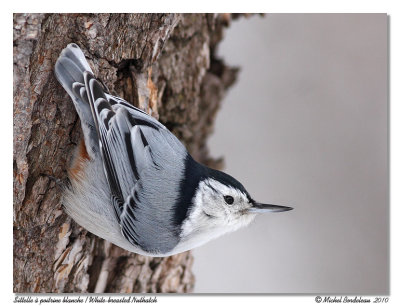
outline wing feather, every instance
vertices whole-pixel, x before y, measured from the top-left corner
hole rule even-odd
[[[184,160],[187,152],[183,145],[158,121],[141,110],[134,107],[124,100],[105,93],[103,87],[90,72],[84,72],[84,87],[76,85],[73,89],[80,93],[86,92],[98,133],[100,148],[107,180],[111,189],[113,205],[121,226],[121,232],[131,243],[150,253],[168,253],[179,241],[179,233],[176,228],[171,222],[175,213],[175,203],[179,197],[180,180],[170,180],[178,177],[184,172]]]

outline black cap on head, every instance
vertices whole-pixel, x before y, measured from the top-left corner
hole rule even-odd
[[[231,176],[221,171],[209,168],[208,167],[207,175],[212,178],[220,182],[225,185],[235,188],[245,194],[250,202],[254,202],[251,197],[250,195],[241,183]]]

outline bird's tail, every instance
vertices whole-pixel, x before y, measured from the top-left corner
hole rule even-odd
[[[56,63],[55,68],[55,73],[58,80],[71,97],[72,98],[77,97],[73,90],[73,84],[76,82],[84,84],[84,79],[83,75],[86,70],[93,73],[82,51],[75,43],[71,43],[62,51]]]
[[[76,43],[71,43],[62,51],[55,65],[55,74],[57,79],[70,96],[73,102],[77,112],[80,118],[86,147],[89,156],[92,157],[99,152],[98,136],[97,135],[94,121],[90,107],[85,86],[84,77],[84,73],[87,71],[93,74],[93,73],[82,51]]]

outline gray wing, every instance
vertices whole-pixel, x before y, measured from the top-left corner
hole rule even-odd
[[[105,93],[101,85],[90,72],[85,72],[84,76],[86,89],[99,138],[100,150],[102,154],[105,172],[112,194],[112,202],[121,226],[122,233],[131,243],[150,253],[168,253],[178,242],[179,234],[176,227],[172,222],[175,214],[175,205],[179,198],[180,178],[184,171],[184,164],[187,151],[177,138],[155,119],[121,99]]]

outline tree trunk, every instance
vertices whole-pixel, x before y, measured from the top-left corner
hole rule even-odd
[[[54,77],[53,69],[60,52],[68,43],[75,42],[82,48],[97,76],[101,78],[111,92],[122,97],[156,117],[172,131],[186,146],[196,160],[218,168],[222,162],[208,157],[206,139],[212,130],[213,121],[224,92],[234,81],[237,70],[225,66],[223,62],[215,57],[215,47],[222,38],[222,30],[229,22],[229,15],[197,14],[14,14],[13,22],[14,74],[14,149],[13,153],[14,213],[14,292],[189,292],[193,289],[194,277],[191,268],[193,260],[191,251],[165,258],[151,258],[127,252],[93,235],[79,226],[65,214],[61,206],[62,188],[57,179],[64,182],[70,158],[81,136],[80,122],[70,99]]]

